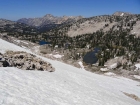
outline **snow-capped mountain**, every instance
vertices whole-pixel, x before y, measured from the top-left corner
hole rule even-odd
[[[62,63],[58,61],[51,60],[36,54],[35,54],[28,49],[26,49],[0,39],[0,52],[3,53],[8,50],[19,51],[24,51],[28,53],[31,53],[39,57],[45,61],[49,62],[55,67],[56,71],[52,73],[43,71],[29,71],[21,70],[16,68],[10,67],[5,68],[3,67],[0,68],[0,105],[139,105],[140,103],[140,83],[132,80],[121,77],[113,76],[112,77],[108,76],[100,75],[88,72],[82,69],[76,68],[72,66]]]

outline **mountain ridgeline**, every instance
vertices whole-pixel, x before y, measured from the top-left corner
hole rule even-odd
[[[131,33],[135,33],[136,35],[140,36],[139,31],[140,26],[139,23],[140,23],[139,19],[139,15],[132,14],[128,13],[118,12],[116,12],[112,15],[106,15],[96,16],[88,18],[83,18],[78,20],[78,21],[67,24],[62,25],[51,30],[48,33],[46,33],[51,35],[55,33],[60,34],[58,33],[62,34],[62,33],[71,37],[79,35],[92,33],[97,31],[100,30],[105,31],[103,32],[109,31],[113,26],[114,28],[114,30],[118,30],[118,29],[121,25],[123,29],[129,28],[128,29],[132,28],[130,29]]]
[[[83,18],[82,16],[64,16],[60,17],[54,16],[50,14],[45,15],[44,17],[36,18],[23,18],[16,21],[22,23],[29,25],[29,26],[33,26],[36,27],[42,31],[48,30],[55,27],[59,26],[61,24],[72,22],[76,21]]]

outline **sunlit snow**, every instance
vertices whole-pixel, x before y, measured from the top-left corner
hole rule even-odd
[[[1,67],[0,70],[0,105],[140,105],[140,102],[137,101],[129,97],[122,93],[125,92],[130,94],[134,94],[139,97],[140,97],[140,83],[126,78],[120,77],[112,77],[95,74],[84,70],[79,69],[61,62],[48,59],[37,55],[37,56],[42,58],[42,59],[51,63],[53,67],[55,67],[56,71],[51,73],[50,72],[42,71],[30,71],[20,70],[16,68],[10,67],[5,68]],[[4,52],[7,50],[25,51],[30,52],[13,44],[7,42],[0,39],[0,51]]]
[[[140,64],[135,64],[136,68],[139,69],[140,69]]]
[[[125,14],[123,13],[119,16],[123,16]]]

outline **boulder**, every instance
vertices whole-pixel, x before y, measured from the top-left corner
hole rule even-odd
[[[7,60],[3,61],[3,65],[2,63],[3,67],[9,67],[10,66],[8,62],[6,61]]]

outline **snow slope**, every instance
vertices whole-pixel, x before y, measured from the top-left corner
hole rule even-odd
[[[29,51],[16,45],[12,43],[7,42],[1,39],[0,40],[0,52],[3,53],[4,53],[9,50],[16,51],[24,51],[29,52]]]
[[[5,68],[1,67],[0,70],[0,105],[140,105],[140,102],[136,101],[137,100],[132,99],[124,94],[122,93],[125,92],[130,94],[134,94],[139,97],[140,97],[140,83],[129,79],[120,77],[116,78],[105,76],[99,75],[85,71],[86,70],[76,68],[72,66],[62,63],[58,61],[49,60],[49,59],[42,57],[38,55],[38,57],[40,57],[46,61],[50,62],[56,69],[56,71],[52,73],[43,71],[28,71],[20,70],[16,68]],[[19,50],[28,51],[26,50],[15,45],[14,45],[2,40],[0,40],[0,51],[2,50],[3,51],[8,49],[11,50]]]

